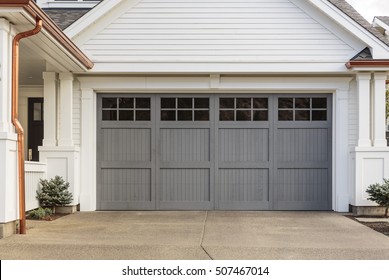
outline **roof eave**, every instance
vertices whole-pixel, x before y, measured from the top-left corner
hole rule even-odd
[[[85,67],[85,69],[93,69],[94,64],[62,31],[53,21],[48,15],[47,16],[41,8],[34,2],[30,0],[4,0],[0,3],[0,7],[18,7],[22,8],[29,14],[34,18],[39,17],[43,22],[43,28],[59,42],[71,55]]]

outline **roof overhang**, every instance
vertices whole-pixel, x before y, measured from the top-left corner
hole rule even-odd
[[[38,18],[42,19],[43,23],[42,32],[26,41],[26,46],[32,49],[38,54],[40,54],[45,58],[51,58],[58,61],[57,65],[64,65],[60,68],[78,72],[84,72],[87,70],[92,68],[94,64],[62,31],[37,5],[34,1],[28,0],[2,0],[0,3],[0,17],[5,18],[13,24],[18,31],[24,31],[35,25],[35,19]]]

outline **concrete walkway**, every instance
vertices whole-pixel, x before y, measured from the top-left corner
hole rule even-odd
[[[106,259],[110,260],[121,259],[314,259],[382,259],[389,260],[389,238],[341,215],[335,213],[315,212],[209,212],[200,211],[196,212],[102,212],[76,213],[51,222],[39,221],[28,221],[28,235],[17,235],[0,240],[0,259]]]

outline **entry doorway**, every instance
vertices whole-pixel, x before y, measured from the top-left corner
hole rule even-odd
[[[42,145],[44,129],[43,109],[43,105],[44,99],[42,98],[29,98],[28,101],[28,142],[27,159],[30,161],[39,161],[39,156],[38,147]]]

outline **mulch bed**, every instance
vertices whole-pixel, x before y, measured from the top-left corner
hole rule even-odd
[[[40,220],[31,218],[27,216],[26,219],[29,220],[44,221],[51,221],[61,218],[65,216],[70,215],[71,214],[54,214],[50,216]]]
[[[389,223],[387,222],[361,222],[357,220],[355,216],[345,216],[353,220],[370,228],[385,235],[389,237]],[[362,218],[377,218],[379,217],[364,216],[359,217]]]

